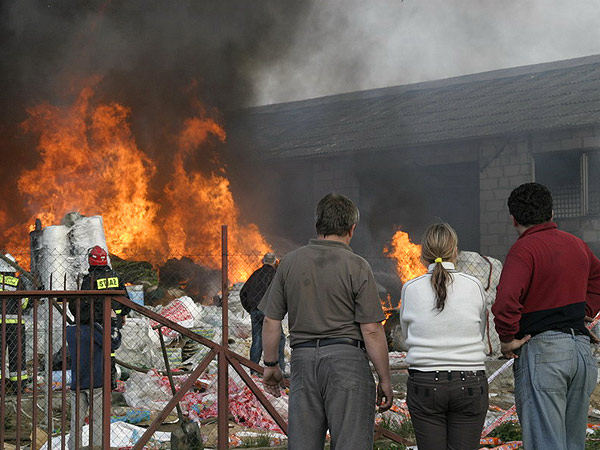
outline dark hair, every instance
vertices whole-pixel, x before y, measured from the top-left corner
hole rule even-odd
[[[347,197],[341,194],[334,193],[330,193],[321,199],[317,206],[315,216],[316,230],[318,235],[327,236],[331,235],[344,236],[349,233],[353,225],[357,224],[359,220],[359,211],[356,205]]]
[[[532,182],[520,185],[512,191],[508,199],[508,205],[509,211],[519,225],[526,226],[536,225],[550,221],[552,218],[552,196],[548,188],[538,183]]]
[[[436,259],[444,261],[447,261],[453,258],[458,245],[458,239],[455,231],[448,223],[438,223],[430,226],[424,234],[422,241],[421,256],[423,260],[429,264],[436,262]],[[435,293],[436,299],[436,303],[435,308],[442,312],[444,308],[447,295],[447,286],[453,282],[452,275],[442,266],[441,262],[437,262],[433,270],[431,280],[431,285]]]

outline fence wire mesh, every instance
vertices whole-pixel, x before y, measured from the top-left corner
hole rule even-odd
[[[66,346],[65,327],[73,317],[66,300],[57,299],[39,299],[37,308],[22,307],[20,331],[8,326],[8,311],[2,359],[7,377],[3,399],[3,438],[7,443],[14,442],[18,431],[22,446],[39,449],[44,448],[46,432],[55,436],[52,449],[69,448],[71,407],[69,399],[62,400],[64,393],[70,394],[73,363]],[[209,353],[209,348],[165,325],[157,331],[158,322],[142,312],[129,311],[122,324],[114,324],[122,339],[114,352],[115,370],[110,406],[111,447],[131,448],[173,397],[158,332],[162,333],[166,355],[176,389],[182,386],[193,371]],[[158,255],[111,255],[110,263],[131,300],[201,336],[221,345],[223,336],[222,319],[224,301],[219,253],[165,258]],[[379,256],[366,257],[372,267],[379,287],[380,298],[388,316],[385,324],[397,398],[392,411],[376,416],[379,424],[396,431],[408,423],[404,394],[406,366],[403,359],[406,355],[399,328],[398,311],[402,283],[391,258]],[[264,447],[285,443],[285,435],[236,371],[229,366],[229,446]],[[243,307],[240,294],[245,282],[262,264],[263,255],[229,254],[228,259],[228,348],[242,357],[261,362],[259,349],[252,355],[253,329],[252,314]],[[87,255],[47,254],[31,261],[32,272],[20,272],[20,290],[79,290],[88,271]],[[214,358],[179,403],[186,419],[199,424],[204,448],[218,448],[218,429],[217,358]],[[471,252],[460,252],[457,269],[478,278],[484,286],[489,309],[493,303],[502,266],[500,261]],[[514,404],[512,370],[506,369],[490,383],[490,408],[487,425],[498,418]],[[162,421],[145,448],[171,448],[171,433],[181,428],[177,412],[174,408]],[[490,311],[486,337],[488,376],[498,371],[507,361],[499,359],[499,341]],[[280,415],[287,421],[288,397],[285,391],[280,399],[264,394]],[[42,399],[49,387],[53,393],[52,410],[48,412],[47,403],[40,399],[34,407],[32,395],[34,384]],[[13,383],[18,347],[22,348],[20,384]],[[290,348],[288,338],[283,348],[283,370],[289,374]],[[13,254],[18,264],[29,267],[30,253]],[[243,365],[245,371],[262,391],[259,373]],[[591,412],[600,409],[600,393],[597,388],[592,395]],[[89,444],[84,426],[81,445]],[[288,325],[283,321],[283,336],[289,336]],[[59,312],[56,306],[66,308],[65,318]],[[87,421],[87,406],[79,413]],[[255,340],[260,336],[255,323]],[[30,443],[33,433],[38,443]],[[38,356],[34,371],[34,353]],[[32,433],[34,423],[38,432]],[[82,297],[82,304],[90,300]]]

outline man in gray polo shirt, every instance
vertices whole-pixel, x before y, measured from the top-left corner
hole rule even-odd
[[[288,448],[292,450],[323,450],[327,428],[331,435],[331,450],[371,450],[373,445],[375,403],[383,412],[392,406],[392,393],[387,344],[381,321],[385,318],[378,296],[373,273],[368,263],[353,252],[349,245],[359,218],[358,208],[351,200],[340,194],[329,193],[319,203],[316,210],[316,228],[319,239],[310,239],[309,244],[286,255],[282,260],[275,276],[259,307],[265,314],[263,329],[263,359],[265,366],[263,380],[266,391],[279,397],[283,376],[277,364],[277,355],[281,321],[287,313],[292,351],[289,409]],[[376,388],[369,364],[369,358],[373,363],[380,382]]]

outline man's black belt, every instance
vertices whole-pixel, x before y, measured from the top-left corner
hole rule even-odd
[[[555,329],[551,331],[556,331],[568,334],[577,335],[590,335],[584,331],[579,329],[569,328],[558,328],[560,329]]]
[[[579,329],[578,329],[566,327],[564,328],[558,328],[539,331],[531,332],[526,334],[530,334],[532,337],[540,334],[547,331],[552,331],[559,332],[567,334],[570,334],[574,336],[578,335],[582,335],[589,336],[589,332]]]
[[[360,348],[364,350],[365,349],[365,345],[363,341],[358,340],[350,338],[327,338],[323,339],[315,339],[299,343],[292,346],[292,349],[301,348],[320,347],[332,345],[349,345]]]

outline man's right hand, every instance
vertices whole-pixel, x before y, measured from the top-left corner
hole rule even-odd
[[[276,397],[281,397],[281,389],[285,387],[284,379],[283,374],[278,365],[274,367],[264,367],[263,378],[263,384],[266,392]]]
[[[522,346],[531,339],[531,335],[527,335],[521,339],[514,339],[510,342],[501,342],[501,351],[502,355],[508,359],[514,358],[518,360],[518,355],[513,352]]]
[[[377,387],[377,404],[379,412],[383,412],[387,410],[392,406],[393,398],[393,392],[392,388],[391,383],[388,382],[384,383],[379,383]]]

